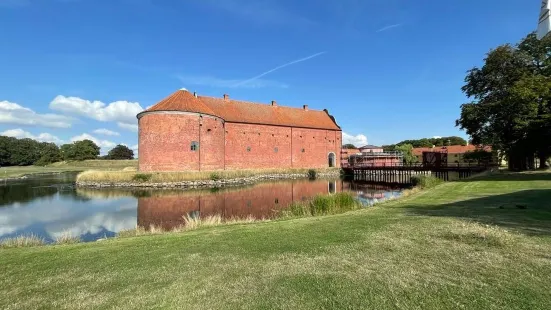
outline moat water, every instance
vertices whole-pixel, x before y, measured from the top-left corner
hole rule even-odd
[[[113,189],[84,189],[74,187],[75,173],[41,175],[19,180],[0,181],[0,240],[19,236],[32,234],[50,242],[63,235],[77,236],[83,241],[92,241],[115,236],[119,231],[142,227],[160,227],[168,229],[183,225],[183,216],[202,217],[213,215],[219,215],[225,218],[271,218],[281,209],[287,207],[293,202],[307,200],[319,194],[331,194],[345,191],[353,193],[367,208],[375,203],[400,196],[402,188],[374,184],[362,181],[332,180],[292,180],[265,182],[245,187],[199,190],[135,190]]]

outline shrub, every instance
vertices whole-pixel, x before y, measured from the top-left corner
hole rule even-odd
[[[145,174],[137,173],[139,174],[135,174],[132,179],[133,181],[142,182],[146,182],[150,180],[151,180],[152,176],[151,174]]]
[[[316,170],[312,169],[309,169],[308,172],[308,176],[310,180],[315,180],[317,178],[317,174]]]
[[[411,177],[411,181],[414,187],[417,187],[425,189],[434,187],[444,182],[442,180],[432,176],[418,175],[417,176],[413,176]]]
[[[222,177],[217,173],[211,173],[210,175],[210,179],[214,181],[217,181],[222,179]]]

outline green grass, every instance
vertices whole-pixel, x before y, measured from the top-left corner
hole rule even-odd
[[[34,309],[43,308],[66,309],[137,309],[160,308],[189,309],[548,309],[551,299],[550,281],[551,277],[551,173],[490,175],[461,182],[446,183],[372,208],[353,211],[344,214],[257,223],[207,227],[187,232],[112,239],[100,242],[0,250],[0,309]]]
[[[84,161],[60,162],[45,166],[21,166],[0,167],[0,179],[18,177],[25,175],[44,173],[51,173],[75,171],[83,171],[92,169],[112,171],[111,170],[136,169],[138,165],[138,160],[88,160]]]

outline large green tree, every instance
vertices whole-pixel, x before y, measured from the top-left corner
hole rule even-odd
[[[493,149],[506,152],[510,168],[523,170],[531,167],[530,159],[536,153],[540,158],[540,163],[544,166],[547,159],[551,153],[550,107],[551,97],[551,37],[539,41],[533,33],[524,38],[516,47],[508,44],[500,46],[490,51],[484,60],[484,64],[481,68],[476,67],[468,71],[462,90],[472,101],[461,106],[461,115],[455,124],[468,133],[472,138],[473,143],[478,144],[492,145]]]
[[[40,143],[32,139],[25,138],[23,139],[16,139],[16,142],[12,144],[10,151],[10,164],[13,165],[24,166],[31,165],[35,162],[40,158]]]
[[[40,143],[40,158],[33,164],[37,165],[42,166],[61,161],[62,159],[61,151],[57,145],[53,143]]]
[[[415,163],[419,160],[413,155],[413,149],[414,147],[410,144],[403,144],[395,147],[395,151],[397,151],[401,152],[403,156],[403,160],[405,164],[410,164]]]
[[[131,149],[124,145],[123,145],[118,144],[120,145],[118,145],[108,152],[107,159],[116,160],[134,159],[134,153]]]
[[[60,150],[62,154],[63,160],[75,160],[79,161],[93,159],[97,159],[100,153],[100,147],[96,145],[93,141],[86,139],[87,140],[76,141],[71,144],[66,144],[62,145]]]

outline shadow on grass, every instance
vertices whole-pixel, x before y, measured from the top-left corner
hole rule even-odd
[[[487,175],[483,175],[478,177],[473,177],[472,179],[462,180],[458,182],[469,182],[473,180],[480,181],[512,181],[510,182],[519,181],[551,181],[551,171],[532,171],[519,173],[515,172],[504,171]]]
[[[427,216],[448,217],[452,217],[475,221],[486,224],[496,225],[504,228],[517,230],[528,235],[551,235],[551,189],[540,189],[536,190],[525,190],[507,194],[490,196],[462,201],[441,205],[436,207],[416,206],[415,205],[406,207],[408,214]]]

